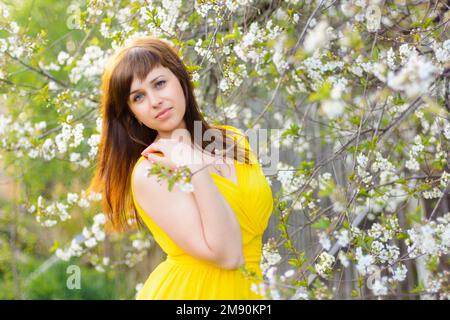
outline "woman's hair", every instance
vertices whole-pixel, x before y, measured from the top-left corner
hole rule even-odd
[[[204,119],[198,107],[193,91],[190,75],[175,49],[162,40],[151,37],[143,37],[134,40],[114,53],[106,65],[102,78],[101,105],[102,128],[98,159],[95,173],[88,190],[102,194],[102,210],[109,217],[108,230],[123,231],[129,229],[131,225],[141,226],[142,222],[131,197],[131,177],[132,171],[143,150],[153,142],[157,135],[157,131],[140,124],[128,106],[128,100],[131,84],[135,77],[142,81],[155,66],[162,66],[168,68],[178,79],[183,89],[186,103],[186,110],[183,119],[194,143],[194,121],[201,121],[202,126],[202,138],[205,131],[212,128]],[[245,162],[249,164],[248,149],[242,150],[240,143],[234,146],[233,158],[237,160],[239,154]],[[219,131],[223,139],[222,146],[230,146],[230,132],[222,128],[213,128]],[[201,148],[204,150],[210,143],[202,140]]]

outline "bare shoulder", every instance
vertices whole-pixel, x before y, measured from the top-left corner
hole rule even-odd
[[[148,172],[151,167],[151,162],[145,158],[139,160],[136,164],[133,172],[132,179],[132,183],[136,193],[140,188],[145,187],[148,191],[149,187],[152,191],[157,191],[161,187],[163,183],[162,181],[158,182],[158,178],[154,175],[148,175]]]
[[[187,197],[186,196],[186,193],[182,191],[175,185],[169,192],[168,187],[168,183],[164,179],[158,180],[158,177],[155,175],[148,175],[148,172],[151,167],[151,162],[144,158],[136,164],[133,172],[132,179],[131,183],[133,184],[134,193],[139,203],[139,200],[143,201],[150,199],[160,199],[173,200]]]
[[[195,201],[191,193],[183,192],[176,186],[168,191],[168,183],[164,180],[159,181],[155,175],[147,176],[148,169],[151,167],[151,163],[145,159],[141,159],[135,166],[132,176],[132,180],[136,202],[142,210],[151,220],[156,225],[177,245],[183,250],[193,256],[209,260],[214,259],[216,255],[212,255],[203,237],[202,223],[200,217]]]

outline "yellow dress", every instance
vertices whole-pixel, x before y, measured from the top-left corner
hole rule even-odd
[[[137,203],[132,186],[132,196],[139,215],[167,256],[166,260],[161,263],[153,270],[137,295],[137,299],[168,299],[172,300],[191,299],[215,299],[220,300],[231,299],[263,299],[251,289],[252,283],[259,283],[260,281],[239,270],[228,270],[217,267],[208,262],[197,259],[189,255],[170,239],[166,233],[156,225]],[[272,192],[259,163],[253,164],[245,164],[235,160],[237,184],[215,173],[211,173],[214,182],[235,213],[240,224],[243,243],[243,252],[245,260],[245,269],[256,274],[257,278],[262,279],[260,265],[262,246],[262,235],[267,226],[273,207],[273,201]],[[231,126],[222,126],[229,130],[242,133],[243,132]],[[241,142],[250,150],[248,140],[244,138]],[[252,161],[257,161],[252,151],[250,155]],[[140,157],[137,163],[146,158]]]

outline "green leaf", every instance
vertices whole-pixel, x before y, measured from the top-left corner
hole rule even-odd
[[[334,181],[330,179],[327,183],[326,187],[318,192],[318,196],[321,197],[327,197],[331,195],[335,189],[335,185]]]
[[[55,252],[59,247],[60,249],[60,245],[59,242],[55,239],[53,243],[53,245],[49,250],[50,254],[51,253]]]
[[[402,232],[398,234],[396,238],[399,240],[407,239],[408,237],[408,235],[404,232]]]
[[[445,162],[444,164],[440,161],[442,160],[436,160],[432,162],[432,168],[437,170],[440,171],[444,169]]]
[[[395,96],[394,100],[394,104],[397,105],[401,105],[405,103],[406,101],[406,100],[402,98],[400,94],[399,93]]]
[[[423,30],[424,29],[431,25],[432,23],[435,18],[433,17],[429,17],[429,19],[428,17],[422,25]]]
[[[327,81],[325,81],[322,86],[318,91],[311,93],[312,94],[308,97],[308,101],[310,102],[313,102],[325,100],[330,98],[331,94],[331,84]]]
[[[327,217],[321,217],[319,220],[312,224],[312,228],[317,229],[325,229],[329,227],[331,223],[329,218]]]
[[[378,140],[378,136],[375,136],[372,140],[368,142],[368,146],[369,150],[375,150],[377,146]]]
[[[316,272],[315,268],[311,265],[307,267],[307,270],[311,272],[313,274],[317,273]]]
[[[370,197],[369,193],[367,191],[364,187],[360,186],[358,193],[358,196],[369,197]]]
[[[419,285],[417,285],[412,291],[411,289],[411,293],[421,293],[425,291],[426,291],[424,285],[423,281],[420,281]]]
[[[354,115],[352,116],[351,116],[349,120],[351,124],[356,125],[354,126],[359,126],[361,121],[361,118],[359,116],[355,115]]]
[[[349,182],[353,182],[355,179],[356,175],[354,172],[348,176],[348,178]]]
[[[427,182],[423,182],[425,183],[420,184],[418,188],[417,187],[416,192],[418,192],[430,190],[432,189],[432,184]]]
[[[297,136],[299,135],[300,127],[298,124],[294,123],[292,124],[291,124],[289,128],[284,131],[281,136],[283,138],[285,138],[289,136]]]
[[[301,261],[299,261],[299,259],[298,259],[295,258],[291,259],[287,262],[294,267],[298,268],[299,267],[302,265]]]
[[[379,51],[378,47],[375,46],[372,53],[372,58],[374,61],[378,61],[379,55]]]

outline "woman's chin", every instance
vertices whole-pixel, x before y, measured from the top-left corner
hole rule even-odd
[[[158,131],[168,132],[172,132],[178,128],[182,128],[183,127],[181,122],[178,122],[171,119],[169,119],[163,123],[159,124],[157,128],[155,129]]]

